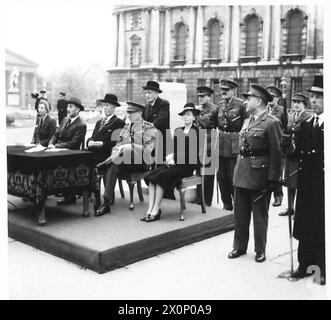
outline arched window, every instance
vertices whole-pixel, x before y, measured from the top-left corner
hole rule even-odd
[[[302,44],[302,35],[304,23],[304,18],[302,12],[298,10],[296,10],[291,12],[288,16],[288,20],[287,24],[288,28],[287,49],[287,54],[301,54]]]
[[[214,19],[209,25],[209,37],[208,41],[209,45],[209,52],[208,57],[211,58],[219,58],[220,48],[220,31],[221,33],[220,23],[218,20]]]
[[[175,60],[184,60],[186,59],[185,52],[186,31],[186,27],[184,23],[180,23],[177,27],[176,38],[176,44],[175,57],[174,55]]]
[[[257,16],[255,15],[250,15],[250,16],[246,21],[246,41],[245,56],[258,56],[258,47],[259,27],[259,20]]]

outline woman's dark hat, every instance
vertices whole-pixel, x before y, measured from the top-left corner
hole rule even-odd
[[[126,102],[128,106],[126,111],[130,113],[131,112],[135,112],[139,111],[143,112],[145,110],[145,106],[138,103],[132,102],[133,101],[128,101]]]
[[[104,98],[105,99],[99,100],[103,103],[107,103],[111,104],[115,106],[120,106],[120,103],[118,103],[118,97],[116,95],[112,94],[106,94]]]
[[[323,75],[315,75],[313,83],[311,88],[306,90],[309,92],[323,93]]]
[[[266,103],[270,102],[274,99],[273,98],[269,91],[260,85],[256,84],[252,84],[251,83],[249,92],[243,94],[243,95],[246,99],[249,96],[253,96],[259,98],[260,98]]]
[[[183,110],[179,113],[177,114],[181,116],[185,114],[185,112],[190,111],[191,111],[197,115],[201,114],[200,113],[200,110],[196,109],[194,104],[192,103],[186,103],[184,106]]]
[[[155,81],[147,81],[146,87],[145,85],[143,88],[145,90],[153,90],[159,93],[162,93],[162,90],[160,90],[159,83]]]
[[[67,102],[67,105],[72,104],[76,106],[81,110],[79,111],[83,111],[84,110],[84,106],[81,104],[81,100],[75,97],[71,97]]]
[[[66,93],[61,91],[59,94],[64,97],[66,94]]]

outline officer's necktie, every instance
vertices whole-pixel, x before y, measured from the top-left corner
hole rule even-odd
[[[70,126],[71,122],[71,119],[69,119],[66,124],[66,127]]]
[[[99,131],[105,126],[107,122],[107,118],[103,118],[100,125]]]
[[[319,118],[317,115],[315,118],[314,124],[314,128],[320,127],[319,126]]]

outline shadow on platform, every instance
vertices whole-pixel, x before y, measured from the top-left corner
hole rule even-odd
[[[179,221],[179,202],[165,199],[162,205],[162,215],[160,220],[151,223],[141,222],[140,217],[144,215],[148,204],[135,199],[135,208],[132,212],[128,210],[128,200],[118,198],[112,208],[112,212],[96,219],[92,214],[90,218],[81,218],[82,205],[81,200],[74,205],[56,206],[56,198],[50,196],[46,203],[47,226],[41,227],[37,225],[37,214],[32,205],[23,202],[20,198],[8,196],[8,225],[9,237],[22,242],[100,273],[106,272],[189,244],[232,230],[234,226],[234,220],[232,212],[209,207],[206,214],[202,214],[198,205],[188,203],[185,212],[185,221]],[[89,211],[93,212],[92,204]]]

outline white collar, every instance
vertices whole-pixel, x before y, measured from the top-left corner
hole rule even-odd
[[[115,116],[115,113],[113,113],[113,114],[107,117],[106,119],[106,123],[108,123],[113,116]]]
[[[324,123],[324,119],[325,115],[324,117],[324,112],[319,115],[316,114],[315,112],[314,117],[315,118],[318,116],[319,120],[318,121],[319,126],[323,124]]]
[[[73,118],[69,117],[69,118],[71,121],[72,124],[77,118],[78,120],[79,116],[78,114],[77,116]]]

